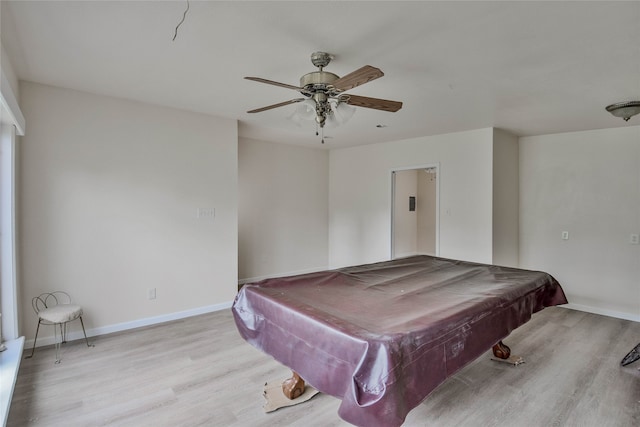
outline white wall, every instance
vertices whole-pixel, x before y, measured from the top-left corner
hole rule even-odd
[[[520,138],[520,267],[547,271],[559,280],[566,292],[570,303],[578,308],[640,321],[640,245],[629,244],[629,234],[640,234],[640,126]],[[569,240],[561,240],[562,231],[569,231]]]
[[[518,267],[519,263],[519,245],[518,241],[519,231],[519,163],[518,138],[508,133],[494,128],[493,160],[493,264]]]
[[[328,248],[328,151],[240,138],[238,151],[239,257],[239,277],[241,282],[253,281],[260,278],[326,269]]]
[[[417,220],[418,226],[417,249],[419,254],[436,255],[436,237],[437,215],[437,174],[428,172],[421,168],[418,172],[418,189],[417,208],[418,216]]]
[[[489,128],[478,130],[342,149],[335,149],[330,151],[329,194],[329,266],[334,267],[386,260],[390,258],[391,220],[391,169],[440,163],[440,256],[483,262],[492,262],[492,156],[493,130]]]
[[[394,224],[394,256],[398,258],[409,256],[417,254],[418,219],[417,210],[409,211],[409,196],[417,197],[417,170],[404,170],[395,172],[395,187],[394,214],[393,218]]]
[[[20,189],[20,244],[22,300],[22,333],[31,338],[35,334],[36,318],[31,308],[31,298],[42,292],[58,289],[68,291],[85,308],[85,324],[89,329],[232,302],[237,286],[237,121],[31,83],[21,82],[21,107],[30,127],[21,142]],[[197,208],[215,209],[215,220],[196,219]],[[147,300],[147,290],[157,287],[157,300]]]

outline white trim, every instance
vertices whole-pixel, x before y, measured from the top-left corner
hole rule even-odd
[[[19,368],[22,357],[24,345],[24,336],[17,339],[5,342],[6,349],[0,353],[0,421],[3,421],[2,426],[6,426],[8,415]]]
[[[8,123],[16,125],[16,133],[22,137],[25,133],[26,124],[25,119],[20,109],[12,89],[3,71],[0,69],[1,80],[0,81],[0,107],[4,109],[8,115]]]
[[[126,322],[86,330],[88,336],[97,336],[158,324],[222,310],[229,309],[232,305],[232,301],[206,306],[183,311]],[[55,337],[52,336],[37,339],[37,347],[55,344]],[[75,330],[67,334],[68,341],[84,339],[82,330]],[[33,339],[30,339],[25,342],[25,346],[30,349],[33,345]]]
[[[0,338],[11,340],[19,337],[18,302],[17,274],[16,221],[16,158],[15,151],[16,147],[15,126],[0,123],[0,160],[1,164],[0,187],[0,205],[2,210],[0,214],[0,312],[4,313],[4,318],[0,325]]]
[[[621,312],[612,310],[602,309],[596,307],[588,306],[577,304],[570,303],[568,304],[557,306],[559,307],[601,315],[631,321],[640,322],[640,315],[636,315],[629,313]]]
[[[293,276],[303,274],[313,273],[323,271],[325,271],[329,268],[326,266],[324,267],[319,267],[288,272],[276,274],[260,276],[248,278],[240,279],[238,281],[238,285],[243,285],[248,283],[252,283],[267,279],[281,277]]]

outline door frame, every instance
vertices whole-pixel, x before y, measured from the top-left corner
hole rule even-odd
[[[440,256],[440,187],[441,175],[440,162],[431,163],[408,166],[398,167],[392,168],[389,172],[391,184],[390,211],[391,224],[390,229],[390,254],[389,259],[391,260],[395,259],[395,245],[394,241],[395,231],[395,212],[394,212],[396,189],[395,176],[395,172],[412,170],[435,169],[436,171],[436,213],[435,236],[435,252],[436,256]]]

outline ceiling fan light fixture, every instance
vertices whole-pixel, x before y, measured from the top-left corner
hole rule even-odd
[[[311,57],[312,63],[319,69],[301,76],[299,87],[257,77],[245,77],[245,79],[295,90],[306,98],[297,98],[248,111],[248,113],[257,113],[295,103],[299,104],[289,118],[300,126],[301,120],[314,120],[316,124],[316,135],[318,135],[318,129],[323,130],[325,124],[336,126],[346,123],[353,115],[356,107],[361,107],[390,112],[395,112],[402,108],[402,102],[361,96],[344,94],[344,92],[384,76],[384,74],[380,69],[367,65],[341,77],[335,74],[323,70],[330,62],[334,56],[325,52],[314,52]]]
[[[307,99],[297,104],[296,108],[295,113],[301,120],[308,120],[306,121],[314,120],[316,115],[316,106],[315,102],[311,99]]]
[[[348,122],[352,118],[356,111],[356,107],[347,104],[343,102],[337,102],[333,108],[333,112],[336,120],[339,124],[344,124]]]
[[[631,101],[627,102],[623,102],[612,104],[606,107],[606,110],[612,114],[613,116],[623,118],[623,120],[628,121],[631,117],[635,115],[640,114],[640,101]]]

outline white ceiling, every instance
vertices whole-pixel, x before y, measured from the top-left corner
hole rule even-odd
[[[255,76],[298,86],[300,75],[316,70],[309,60],[311,52],[327,51],[336,57],[326,69],[341,76],[367,64],[382,69],[386,76],[348,92],[354,94],[403,101],[404,107],[396,114],[360,108],[348,124],[325,132],[328,147],[340,147],[489,127],[499,127],[520,136],[638,125],[640,115],[626,123],[603,110],[610,103],[640,99],[640,2],[477,2],[332,1],[328,2],[243,2],[193,1],[174,42],[172,37],[186,7],[186,1],[42,1],[2,1],[1,40],[20,79],[195,111],[239,120],[239,135],[264,140],[320,146],[313,123],[300,128],[289,119],[295,105],[247,115],[248,110],[300,97],[294,90],[244,80],[243,76]]]

